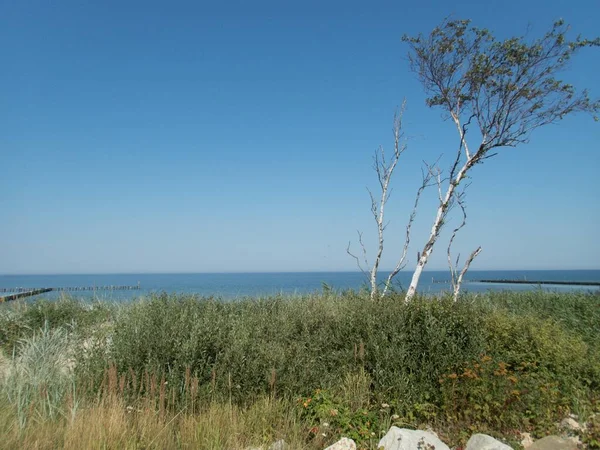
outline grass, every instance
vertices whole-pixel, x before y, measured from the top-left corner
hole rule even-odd
[[[573,411],[585,419],[600,408],[600,394],[600,296],[582,293],[508,292],[463,297],[457,304],[446,298],[420,298],[406,306],[399,295],[373,304],[363,294],[326,292],[320,294],[223,302],[219,299],[162,295],[126,304],[84,303],[69,298],[58,301],[19,302],[0,307],[0,428],[2,448],[242,448],[265,445],[283,437],[293,448],[322,448],[345,435],[356,440],[361,448],[373,448],[391,425],[414,427],[432,426],[449,445],[462,445],[473,431],[487,432],[515,443],[518,431],[528,431],[539,437],[555,430],[555,422]]]

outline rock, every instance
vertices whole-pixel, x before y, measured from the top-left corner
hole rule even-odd
[[[433,434],[426,431],[418,430],[401,429],[395,426],[392,426],[386,435],[379,441],[378,448],[383,447],[384,450],[428,450],[432,449],[439,450],[449,450],[449,447]]]
[[[325,449],[326,450],[356,450],[356,446],[355,442],[351,439],[345,437],[340,440]]]
[[[268,449],[269,450],[287,450],[289,447],[286,442],[282,439],[280,439],[272,444]]]
[[[524,432],[525,433],[521,433],[521,444],[524,448],[525,449],[529,449],[534,442],[533,438],[532,438],[530,433]]]
[[[582,431],[582,427],[575,419],[571,417],[567,417],[560,422],[560,428],[565,430],[579,432],[577,431]]]
[[[486,434],[476,434],[472,435],[466,445],[465,450],[513,450],[511,447]]]
[[[431,434],[437,438],[439,439],[439,435],[432,429],[430,427],[426,427],[425,431]]]
[[[548,436],[536,441],[530,446],[528,450],[577,450],[577,444],[573,440],[562,438],[558,436]]]

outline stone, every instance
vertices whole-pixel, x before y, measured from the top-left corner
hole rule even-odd
[[[282,439],[280,439],[273,443],[268,449],[269,450],[287,450],[289,447],[286,442]]]
[[[392,426],[386,435],[379,441],[378,448],[382,448],[386,450],[450,450],[448,446],[437,437],[431,433],[421,430],[402,429],[395,426]]]
[[[426,426],[425,431],[431,434],[439,439],[439,435],[432,429],[429,427],[427,427]]]
[[[582,442],[580,437],[578,436],[570,436],[566,437],[566,439],[572,442],[576,445],[578,449],[581,448]]]
[[[530,433],[524,432],[522,433],[521,434],[521,442],[520,442],[524,449],[529,449],[534,442],[533,438],[532,438]]]
[[[351,439],[347,438],[344,437],[335,443],[325,449],[326,450],[356,450],[356,446],[355,442]]]
[[[528,450],[577,450],[577,444],[573,440],[567,439],[557,436],[548,436],[536,441],[530,446]]]
[[[582,431],[582,427],[575,419],[571,417],[567,417],[560,422],[560,428],[564,429],[565,430],[579,432],[577,431]]]
[[[509,445],[505,444],[494,438],[488,435],[484,434],[473,434],[466,444],[465,450],[514,450]]]

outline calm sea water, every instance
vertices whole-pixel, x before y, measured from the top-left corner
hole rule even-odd
[[[324,283],[336,290],[359,289],[366,284],[365,276],[357,272],[304,272],[302,273],[230,273],[208,274],[102,274],[76,275],[0,275],[0,288],[78,287],[83,286],[134,285],[140,284],[141,290],[125,291],[79,291],[72,294],[77,297],[95,297],[108,300],[127,300],[154,293],[166,292],[171,293],[188,293],[232,299],[248,296],[264,296],[278,294],[298,294],[321,291]],[[490,290],[525,290],[540,289],[539,285],[529,284],[508,285],[475,282],[481,279],[519,279],[549,281],[593,281],[600,282],[600,270],[552,271],[538,271],[525,270],[521,271],[470,271],[462,288],[469,292],[484,292]],[[435,293],[449,289],[449,271],[431,271],[423,273],[418,290],[424,293]],[[545,285],[543,289],[563,292],[570,291],[591,291],[600,289],[596,287]],[[412,272],[399,273],[396,279],[398,288],[406,288],[409,284]],[[61,293],[51,292],[36,297],[57,298]],[[388,274],[382,271],[382,278]]]

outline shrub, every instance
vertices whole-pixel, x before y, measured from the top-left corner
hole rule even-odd
[[[161,416],[167,413],[200,411],[207,403],[229,404],[246,409],[262,397],[292,401],[302,398],[299,411],[315,446],[325,444],[336,432],[354,436],[368,446],[390,422],[413,426],[428,423],[448,432],[457,444],[462,439],[457,430],[505,431],[520,429],[540,434],[552,427],[554,421],[573,409],[588,410],[600,384],[598,361],[594,359],[598,337],[584,312],[593,309],[596,300],[586,296],[566,296],[563,306],[553,305],[557,297],[545,293],[515,294],[516,299],[523,298],[522,311],[512,295],[466,296],[456,304],[449,298],[419,298],[408,304],[393,296],[373,304],[359,294],[327,291],[323,294],[234,301],[163,294],[110,309],[110,324],[92,326],[76,347],[78,392],[91,394],[88,399],[116,396],[129,404],[157,410]],[[15,323],[25,323],[22,317],[53,317],[56,324],[94,323],[102,314],[86,312],[89,307],[43,305],[52,312],[40,314],[40,309],[14,318]],[[332,409],[340,414],[334,419],[325,417]],[[305,408],[301,405],[310,398],[313,406]],[[329,431],[323,430],[323,423],[329,423]],[[574,317],[565,318],[572,309]]]

